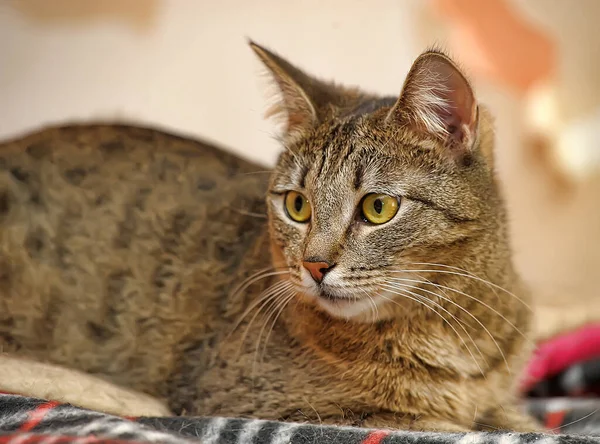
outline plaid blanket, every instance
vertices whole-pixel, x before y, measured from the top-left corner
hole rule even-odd
[[[600,415],[596,415],[599,405],[597,401],[564,401],[560,403],[537,400],[531,405],[531,411],[550,425],[556,425],[558,431],[572,434],[522,434],[501,432],[489,433],[425,433],[364,429],[245,419],[225,418],[196,418],[182,417],[160,418],[121,418],[90,411],[55,402],[10,395],[0,395],[0,444],[101,444],[140,444],[153,443],[176,444],[302,444],[317,443],[340,444],[410,444],[415,443],[438,444],[482,444],[486,443],[509,444],[573,444],[600,443]],[[572,420],[573,415],[579,416],[578,421]],[[587,411],[588,415],[580,416]]]

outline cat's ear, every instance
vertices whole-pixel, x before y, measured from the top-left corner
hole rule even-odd
[[[478,119],[478,108],[472,87],[469,82],[456,65],[448,56],[436,51],[428,51],[419,56],[410,70],[403,87],[401,95],[397,102],[388,115],[388,121],[392,121],[407,123],[418,130],[423,131],[438,138],[456,155],[466,154],[473,148],[476,138]]]
[[[276,54],[258,45],[252,41],[248,41],[251,47],[269,71],[278,89],[279,99],[267,115],[282,119],[285,124],[285,138],[291,138],[303,134],[316,125],[319,119],[317,106],[312,95],[315,91],[317,81]]]

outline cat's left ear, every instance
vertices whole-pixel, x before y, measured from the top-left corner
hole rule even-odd
[[[303,135],[317,124],[319,120],[319,104],[317,97],[326,95],[321,91],[320,83],[275,53],[249,40],[250,46],[263,63],[270,73],[279,91],[277,103],[271,108],[267,115],[278,118],[285,123],[284,137],[289,140]]]
[[[448,56],[436,51],[428,51],[419,56],[410,70],[403,87],[401,95],[387,117],[388,122],[405,123],[420,131],[425,132],[441,140],[454,156],[462,157],[472,150],[476,141],[478,121],[478,108],[472,87],[469,82],[456,65]]]

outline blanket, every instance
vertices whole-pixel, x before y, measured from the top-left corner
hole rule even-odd
[[[521,389],[524,395],[535,396],[577,396],[599,394],[600,378],[600,324],[590,324],[539,343],[535,352],[526,369]]]
[[[575,444],[600,443],[600,415],[597,415],[599,402],[591,400],[566,400],[545,402],[539,399],[530,404],[530,411],[548,425],[556,426],[555,430],[566,434],[541,434],[533,433],[521,434],[509,432],[435,433],[377,430],[235,418],[203,418],[181,417],[157,418],[120,418],[55,402],[12,395],[4,394],[0,396],[0,444],[140,444],[153,443],[176,444],[303,444],[317,443],[338,444],[410,444],[414,443],[437,444],[482,444],[486,443],[509,444]]]

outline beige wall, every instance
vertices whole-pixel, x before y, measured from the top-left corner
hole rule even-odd
[[[271,0],[221,0],[217,2],[189,0],[104,0],[101,7],[79,0],[50,0],[23,0],[4,0],[0,10],[0,137],[6,137],[49,122],[89,119],[124,119],[157,124],[179,131],[212,139],[258,160],[271,161],[277,148],[272,136],[273,126],[264,120],[266,83],[258,62],[245,43],[250,37],[290,57],[299,64],[310,68],[316,74],[359,84],[378,92],[395,92],[400,90],[404,76],[414,55],[412,12],[418,1],[377,0],[373,3],[357,0],[305,0],[294,2]]]

